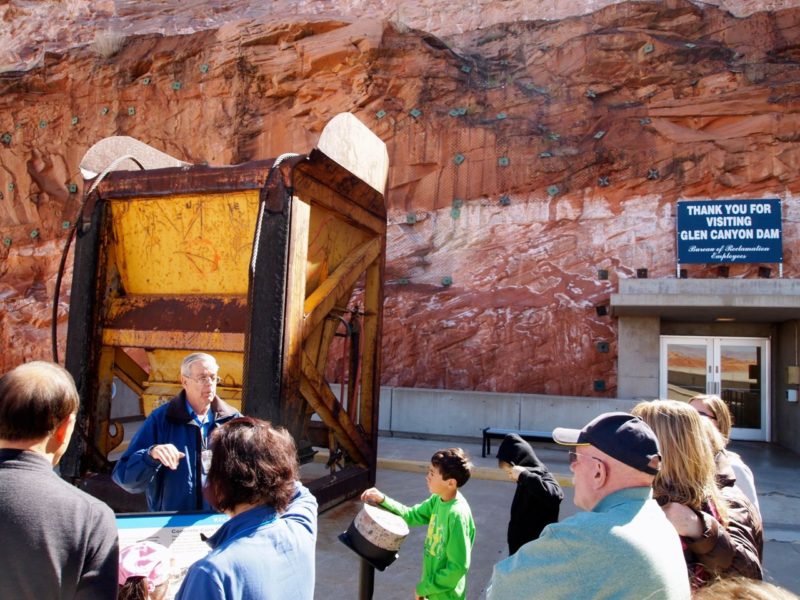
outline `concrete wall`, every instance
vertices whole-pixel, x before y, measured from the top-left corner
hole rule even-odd
[[[660,317],[620,317],[618,323],[618,395],[623,398],[653,399],[659,396]]]
[[[637,403],[632,400],[586,397],[575,397],[440,390],[415,388],[392,388],[386,387],[381,390],[379,421],[379,429],[384,432],[407,434],[470,437],[479,438],[483,428],[490,426],[550,432],[556,427],[561,426],[580,428],[600,413],[616,410],[628,411]]]
[[[739,337],[759,337],[770,338],[774,337],[777,331],[776,326],[771,323],[749,323],[743,322],[721,323],[704,323],[661,321],[661,335],[698,336]]]
[[[800,402],[790,402],[787,398],[787,390],[793,390],[798,391],[799,385],[787,383],[787,367],[800,365],[800,322],[796,320],[780,324],[778,331],[778,350],[775,363],[774,392],[774,399],[772,417],[772,435],[773,441],[795,452],[800,453]]]

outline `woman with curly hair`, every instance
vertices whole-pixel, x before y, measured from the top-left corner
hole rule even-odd
[[[232,517],[207,541],[211,548],[210,553],[190,567],[175,600],[281,600],[286,598],[313,600],[315,579],[315,548],[317,529],[317,503],[313,495],[298,480],[298,467],[295,442],[284,428],[273,428],[269,422],[249,417],[238,417],[215,430],[211,441],[212,459],[204,491],[212,507]]]
[[[661,468],[653,483],[654,496],[680,535],[693,587],[698,588],[719,575],[738,574],[760,578],[761,566],[757,556],[738,545],[729,530],[731,518],[736,515],[729,513],[729,506],[716,482],[716,468],[713,452],[700,416],[688,403],[671,400],[655,400],[638,404],[631,412],[649,424],[658,439],[663,460]]]

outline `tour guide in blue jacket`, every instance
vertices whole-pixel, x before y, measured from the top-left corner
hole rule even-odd
[[[219,368],[213,356],[201,352],[186,356],[181,367],[181,381],[184,389],[167,403],[155,409],[147,418],[114,468],[112,476],[116,483],[131,494],[145,491],[149,511],[191,511],[212,509],[202,495],[202,484],[210,463],[209,439],[213,430],[233,418],[240,416],[239,412],[216,396],[217,375]]]

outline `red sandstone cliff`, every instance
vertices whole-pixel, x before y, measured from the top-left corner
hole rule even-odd
[[[615,322],[596,313],[621,279],[646,266],[652,278],[675,276],[674,207],[677,198],[776,197],[784,198],[784,239],[799,239],[800,8],[794,3],[718,2],[733,12],[689,2],[559,2],[526,16],[524,2],[474,2],[456,13],[411,2],[390,8],[365,2],[336,15],[327,2],[286,3],[192,2],[107,2],[49,2],[50,25],[42,25],[42,3],[13,1],[0,8],[6,27],[0,35],[4,61],[0,68],[0,222],[1,372],[24,359],[50,356],[49,326],[55,276],[67,225],[74,217],[82,186],[77,166],[88,146],[113,133],[133,136],[190,163],[233,164],[312,148],[323,125],[337,112],[352,111],[388,144],[391,164],[387,204],[390,214],[382,381],[390,385],[581,395],[592,395],[592,381],[603,378],[609,395],[615,395]],[[795,248],[784,245],[785,276],[797,278],[800,264]],[[58,310],[62,345],[68,307],[69,271]],[[752,276],[757,265],[731,267],[731,276]],[[611,341],[610,353],[597,353],[597,341]],[[703,277],[711,271],[696,267],[690,276]]]

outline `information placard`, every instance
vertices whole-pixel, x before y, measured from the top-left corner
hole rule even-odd
[[[120,549],[145,540],[158,543],[170,549],[172,562],[171,566],[170,585],[166,600],[171,600],[177,592],[189,567],[197,560],[206,556],[210,549],[201,536],[209,537],[230,518],[224,514],[208,512],[194,513],[136,513],[116,515]]]
[[[782,263],[782,232],[781,203],[779,199],[749,199],[736,200],[678,201],[677,206],[677,247],[678,263]]]

